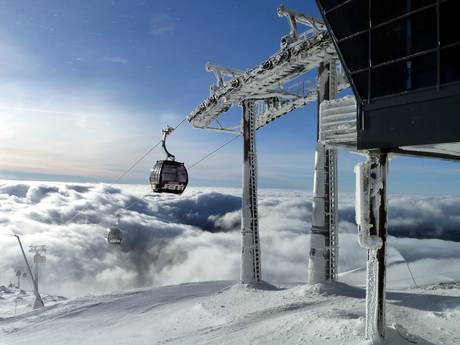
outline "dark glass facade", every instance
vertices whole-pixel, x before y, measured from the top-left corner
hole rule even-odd
[[[460,5],[459,0],[318,0],[324,15],[330,25],[336,42],[359,97],[364,100],[415,90],[436,87],[449,83],[460,81],[460,65],[457,59],[460,47],[460,33],[454,22],[454,16],[458,16]]]
[[[451,127],[455,124],[460,125],[460,31],[454,23],[454,16],[458,17],[460,6],[460,0],[317,0],[320,11],[327,25],[360,105],[358,141],[360,148],[389,148],[405,145],[416,145],[460,141],[460,130],[453,131]],[[417,130],[415,136],[410,135]]]

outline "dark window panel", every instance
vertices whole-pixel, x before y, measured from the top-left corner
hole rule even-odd
[[[408,73],[410,76],[408,83],[408,89],[418,89],[427,87],[436,86],[437,80],[437,53],[431,53],[425,55],[416,57],[411,60],[407,62],[408,66]]]
[[[435,5],[437,1],[435,0],[402,0],[402,2],[405,2],[410,4],[410,9],[411,11],[415,10],[431,5]],[[376,0],[378,1],[380,0]]]
[[[367,32],[344,41],[339,44],[340,49],[344,57],[347,66],[350,71],[354,71],[368,67],[369,63],[368,53],[369,41],[369,36]]]
[[[371,90],[371,98],[384,96],[402,92],[406,90],[407,84],[407,74],[406,61],[395,63],[377,68],[371,72],[371,79],[372,83]]]
[[[399,21],[380,27],[372,31],[372,64],[375,65],[403,57],[408,55],[407,38],[407,26],[405,20],[399,20]]]
[[[400,58],[429,49],[433,49],[437,47],[436,18],[436,8],[429,8],[410,16],[380,27],[372,31],[372,63],[374,65]]]
[[[436,0],[372,0],[371,10],[372,14],[372,23],[374,26],[403,15],[407,13],[427,6],[436,4]]]
[[[407,5],[405,0],[373,0],[371,6],[372,25],[376,25],[389,20],[393,18],[397,17],[407,12]]]
[[[357,91],[362,100],[363,99],[368,99],[368,71],[363,71],[365,72],[361,72],[354,74],[352,78],[355,85]]]
[[[369,0],[354,0],[337,9],[327,14],[327,18],[334,32],[337,39],[341,39],[357,32],[367,29],[369,25],[368,20],[368,12]]]
[[[344,3],[345,0],[320,0],[319,3],[321,4],[325,11],[327,11],[331,9],[332,8],[336,7],[336,6],[341,4]]]
[[[436,8],[434,7],[422,11],[413,15],[413,17],[409,17],[406,21],[411,28],[411,35],[408,41],[409,49],[411,53],[416,53],[424,50],[436,48],[437,44],[437,25]]]
[[[460,41],[460,32],[457,27],[458,25],[458,15],[460,11],[460,1],[456,0],[451,0],[440,4],[440,37],[441,47],[455,42]]]
[[[452,47],[441,50],[441,83],[447,83],[460,81],[460,46],[458,45]]]

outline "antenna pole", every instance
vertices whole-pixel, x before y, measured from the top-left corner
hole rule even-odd
[[[243,100],[243,114],[242,125],[244,140],[243,154],[244,153],[243,173],[242,218],[241,228],[242,240],[241,277],[242,283],[259,283],[261,280],[261,260],[258,224],[257,193],[257,174],[256,141],[255,108],[253,100]]]
[[[22,253],[27,267],[33,283],[34,287],[35,300],[33,305],[33,309],[36,309],[44,307],[44,304],[42,299],[39,293],[38,287],[38,283],[35,279],[23,248],[19,235],[12,235],[17,238]]]

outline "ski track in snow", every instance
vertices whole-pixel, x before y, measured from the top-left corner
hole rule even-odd
[[[29,311],[0,319],[0,344],[5,345],[110,344],[281,344],[285,345],[296,344],[364,345],[370,343],[363,339],[365,314],[365,291],[361,288],[353,287],[343,283],[309,286],[292,284],[287,287],[257,289],[230,281],[216,281],[134,290],[106,295],[82,297],[56,302],[39,311]],[[388,292],[387,322],[388,326],[386,344],[393,345],[419,344],[424,345],[458,345],[460,341],[458,322],[460,318],[460,284],[452,283],[423,288]],[[32,302],[32,296],[28,292],[28,299]]]

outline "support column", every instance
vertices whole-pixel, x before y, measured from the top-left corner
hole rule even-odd
[[[336,149],[328,147],[321,143],[319,123],[319,106],[322,101],[336,98],[337,89],[336,80],[336,61],[331,61],[327,63],[321,63],[318,70],[318,130],[317,128],[318,141],[315,152],[315,165],[312,210],[312,224],[310,242],[309,264],[308,269],[308,284],[314,284],[337,279],[338,251],[338,201],[337,178],[337,153]]]
[[[243,179],[242,184],[243,188],[242,203],[242,221],[241,225],[242,243],[241,274],[241,283],[258,283],[262,280],[261,273],[261,268],[260,247],[258,227],[257,196],[257,171],[256,148],[256,133],[254,101],[248,100],[243,101],[243,114],[242,125],[244,141],[243,154],[244,152],[243,175]]]
[[[356,219],[358,226],[358,233],[359,245],[368,250],[367,269],[366,306],[366,314],[365,337],[377,344],[385,335],[386,272],[386,249],[387,227],[387,188],[388,154],[379,152],[370,152],[367,161],[358,165],[355,169],[357,176],[356,207]]]

